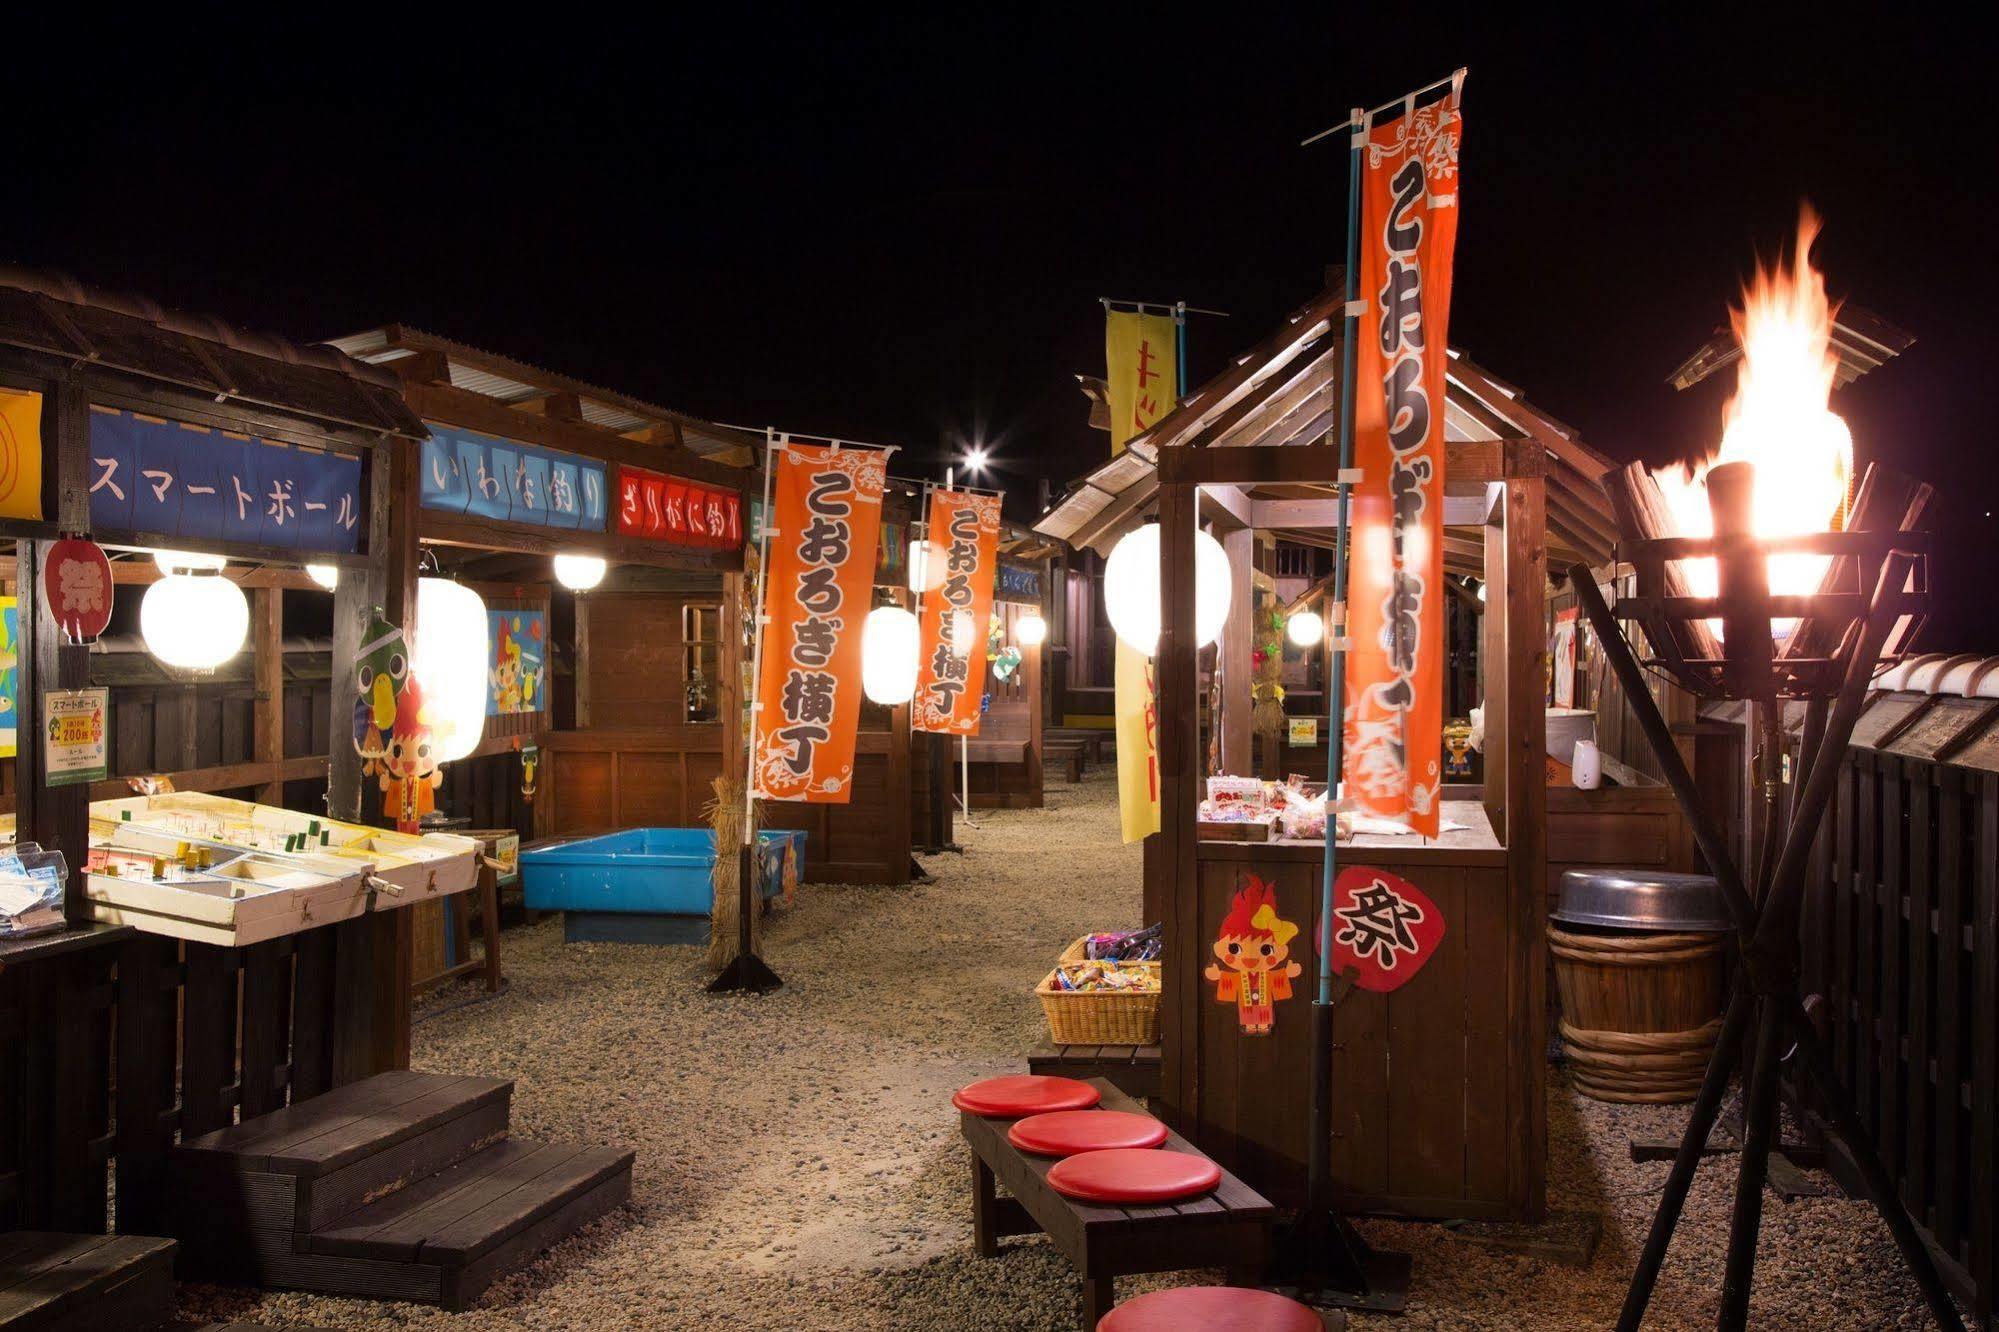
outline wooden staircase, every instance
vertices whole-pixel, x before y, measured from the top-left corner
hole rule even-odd
[[[399,1070],[385,1073],[182,1143],[175,1151],[174,1172],[181,1195],[182,1275],[215,1281],[438,1304],[455,1311],[467,1307],[493,1280],[628,1199],[633,1158],[630,1152],[539,1143],[509,1136],[510,1081]]]

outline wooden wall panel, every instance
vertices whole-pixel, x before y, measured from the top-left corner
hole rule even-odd
[[[1429,1218],[1526,1216],[1532,1202],[1508,1180],[1509,1145],[1526,1127],[1527,1109],[1507,1103],[1507,1073],[1543,1055],[1540,1023],[1508,1023],[1508,957],[1518,948],[1503,853],[1432,853],[1427,856],[1369,849],[1366,862],[1404,875],[1430,895],[1449,923],[1441,950],[1415,979],[1391,995],[1351,992],[1335,1008],[1333,1168],[1346,1207]],[[1301,1203],[1305,1179],[1311,993],[1316,956],[1310,943],[1319,887],[1319,858],[1314,848],[1239,848],[1208,842],[1200,847],[1198,939],[1205,958],[1235,891],[1253,873],[1276,884],[1281,917],[1301,926],[1292,954],[1304,969],[1290,999],[1278,1003],[1274,1031],[1265,1037],[1242,1034],[1234,1004],[1216,1001],[1213,982],[1201,980],[1196,1038],[1202,1073],[1187,1130],[1197,1143],[1282,1206]]]

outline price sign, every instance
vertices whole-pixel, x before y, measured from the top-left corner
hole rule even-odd
[[[90,689],[47,692],[44,696],[47,737],[45,752],[45,784],[52,787],[100,781],[107,776],[107,743],[108,689]]]

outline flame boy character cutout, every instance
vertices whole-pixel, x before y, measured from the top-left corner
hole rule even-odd
[[[435,791],[444,778],[436,758],[436,741],[425,713],[421,689],[415,678],[409,678],[397,698],[393,727],[381,765],[380,785],[384,795],[384,815],[395,819],[400,832],[417,833],[421,819],[435,808]]]
[[[1242,1033],[1262,1035],[1272,1031],[1275,1002],[1292,996],[1291,979],[1301,974],[1301,964],[1289,960],[1289,943],[1300,927],[1277,916],[1275,887],[1251,875],[1246,885],[1237,891],[1212,948],[1221,965],[1207,965],[1204,976],[1217,983],[1217,1001],[1236,1003]]]

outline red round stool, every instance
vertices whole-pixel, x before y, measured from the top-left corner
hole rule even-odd
[[[961,1111],[991,1118],[1018,1118],[1049,1112],[1091,1109],[1100,1101],[1100,1094],[1096,1088],[1076,1079],[1039,1075],[1008,1075],[989,1079],[969,1085],[953,1095],[952,1104]]]
[[[1068,1111],[1037,1114],[1016,1122],[1008,1131],[1008,1141],[1019,1150],[1038,1155],[1066,1157],[1084,1152],[1113,1149],[1150,1149],[1159,1147],[1169,1135],[1164,1124],[1148,1115],[1102,1110]]]
[[[1220,1167],[1207,1158],[1193,1154],[1145,1149],[1112,1149],[1086,1152],[1064,1158],[1051,1166],[1046,1177],[1049,1185],[1064,1196],[1077,1200],[1115,1204],[1155,1204],[1183,1200],[1212,1191],[1221,1181]]]
[[[1289,1298],[1263,1290],[1222,1286],[1202,1286],[1156,1291],[1134,1298],[1111,1310],[1098,1322],[1096,1332],[1179,1332],[1197,1328],[1207,1332],[1324,1332],[1325,1323],[1313,1309]]]

